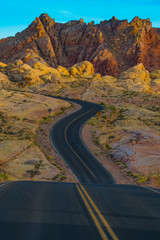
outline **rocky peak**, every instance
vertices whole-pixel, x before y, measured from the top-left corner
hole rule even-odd
[[[42,37],[45,33],[44,27],[40,19],[37,17],[26,30],[22,31],[26,33],[26,34],[30,33],[32,37],[33,36],[35,35],[37,37]]]
[[[51,29],[55,24],[54,18],[53,20],[48,14],[44,13],[42,14],[41,14],[39,18],[43,25],[46,31],[47,29],[47,32],[50,28]]]
[[[86,24],[83,19],[71,21],[64,23],[56,23],[48,14],[43,13],[30,24],[28,28],[12,37],[0,40],[0,61],[7,63],[13,62],[18,58],[22,59],[25,63],[32,64],[36,61],[46,62],[51,66],[56,67],[60,65],[64,67],[68,67],[82,61],[87,60],[94,64],[95,70],[103,75],[109,74],[114,76],[120,72],[140,62],[142,62],[147,70],[152,70],[160,68],[160,45],[159,36],[160,30],[156,29],[153,29],[149,19],[143,20],[136,16],[129,24],[127,20],[119,20],[115,17],[112,17],[112,19],[103,21],[99,24],[94,25],[94,22]]]
[[[35,30],[39,29],[43,28],[43,27],[42,23],[38,17],[36,17],[34,21],[33,21],[29,27],[31,27],[29,28]]]
[[[117,19],[114,15],[110,21],[115,22],[113,21],[118,21],[118,17]]]
[[[79,23],[84,23],[84,21],[82,17],[79,21]]]
[[[106,20],[101,22],[100,25],[100,29],[101,27],[104,31],[109,33],[110,34],[115,34],[115,32],[117,29],[117,28],[121,22],[122,21],[120,21],[114,16],[109,20],[108,21]]]
[[[18,41],[22,41],[26,40],[30,41],[35,39],[40,38],[45,35],[46,31],[45,33],[44,27],[40,19],[37,17],[25,30],[19,33],[19,32],[14,36],[18,39],[20,40]]]
[[[131,23],[135,22],[135,23],[140,21],[140,18],[137,16],[136,16],[132,19]]]
[[[43,21],[52,21],[52,18],[47,14],[46,13],[42,13],[39,17],[40,20]]]
[[[94,21],[92,21],[88,23],[89,26],[93,26],[94,25]]]
[[[130,23],[132,27],[133,26],[137,28],[142,28],[148,32],[151,30],[152,26],[152,24],[149,18],[145,19],[141,19],[137,16],[134,18],[133,19]]]

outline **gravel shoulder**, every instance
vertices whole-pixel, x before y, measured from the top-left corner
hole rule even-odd
[[[73,113],[80,109],[80,105],[76,104],[73,104],[73,107],[66,110],[65,111],[64,113],[54,118],[52,122],[48,124],[42,124],[40,127],[39,132],[37,136],[37,141],[40,143],[42,150],[45,154],[46,158],[48,158],[48,160],[52,162],[52,157],[54,160],[54,161],[55,166],[59,166],[57,167],[64,170],[62,171],[65,172],[64,177],[65,178],[64,181],[67,182],[76,182],[78,181],[76,177],[72,171],[59,155],[53,147],[50,141],[49,136],[50,131],[53,125],[54,125],[63,118],[68,115]],[[61,176],[59,175],[56,180],[60,180]]]

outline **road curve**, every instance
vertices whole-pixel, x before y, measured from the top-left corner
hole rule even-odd
[[[98,112],[104,109],[99,105],[94,103],[86,102],[79,100],[69,99],[58,97],[57,98],[71,102],[81,105],[81,109],[73,113],[62,119],[57,123],[53,126],[50,132],[50,139],[52,144],[59,154],[72,170],[76,176],[78,180],[82,183],[112,184],[115,182],[112,176],[101,164],[92,154],[87,148],[81,139],[81,129],[85,122],[88,120]]]
[[[72,169],[81,183],[64,183],[42,182],[12,182],[0,185],[0,239],[11,240],[89,240],[149,240],[160,240],[160,191],[146,187],[112,184],[114,181],[112,177],[101,165],[84,146],[81,140],[80,134],[81,126],[92,116],[103,108],[99,105],[81,102],[74,99],[74,102],[81,104],[82,108],[78,111],[70,115],[63,119],[52,128],[50,137],[57,150]]]

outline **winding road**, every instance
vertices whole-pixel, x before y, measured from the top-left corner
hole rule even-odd
[[[127,185],[120,185],[116,184],[112,176],[98,161],[88,150],[81,139],[81,128],[86,121],[103,108],[96,104],[74,100],[72,101],[81,105],[81,109],[61,120],[50,130],[50,140],[57,151],[72,170],[77,177],[77,183],[62,183],[40,182],[12,182],[0,185],[0,240],[92,240],[119,240],[160,240],[160,191],[156,189]]]
[[[61,156],[72,170],[80,182],[83,183],[111,184],[115,183],[115,182],[112,176],[98,161],[91,153],[87,148],[83,142],[81,138],[81,131],[83,124],[98,112],[104,109],[103,107],[97,104],[93,103],[86,102],[78,100],[69,100],[71,101],[80,105],[81,105],[81,109],[59,121],[51,130],[50,135],[50,139],[53,145]],[[69,99],[61,98],[60,99],[68,100]]]

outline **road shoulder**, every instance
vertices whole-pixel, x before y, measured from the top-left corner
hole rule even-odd
[[[83,127],[82,130],[82,139],[85,144],[89,150],[97,159],[111,174],[115,180],[117,184],[133,184],[132,179],[123,175],[118,166],[114,163],[112,159],[107,156],[102,151],[94,142],[92,134],[92,130],[91,126],[86,123]]]

